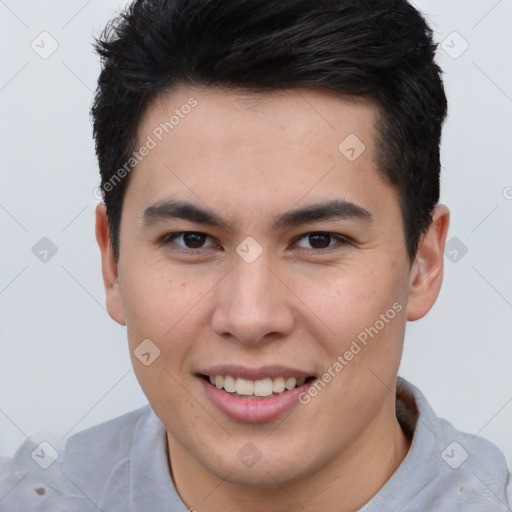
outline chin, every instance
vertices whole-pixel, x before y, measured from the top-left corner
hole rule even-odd
[[[323,465],[319,462],[316,469],[314,462],[305,460],[304,453],[297,453],[294,448],[293,453],[287,453],[283,449],[283,442],[273,446],[270,442],[265,446],[261,439],[255,439],[254,442],[242,440],[233,442],[236,447],[230,447],[214,456],[201,461],[202,465],[219,478],[234,485],[264,489],[276,489],[307,477]],[[311,452],[307,450],[309,457],[311,457]],[[261,446],[261,450],[255,447]]]
[[[238,466],[232,468],[227,477],[223,475],[216,475],[233,485],[257,489],[279,489],[287,485],[296,480],[300,480],[303,476],[297,463],[290,462],[285,470],[278,464],[264,464],[261,459],[258,464],[251,468],[246,468]],[[291,473],[290,469],[293,469],[293,473]]]

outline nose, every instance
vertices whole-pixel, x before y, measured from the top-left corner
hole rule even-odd
[[[277,272],[270,267],[269,259],[262,255],[255,261],[249,264],[241,258],[237,258],[232,269],[220,284],[217,293],[218,302],[212,319],[213,329],[216,334],[224,338],[232,338],[243,344],[260,344],[286,337],[292,332],[294,325],[293,295]]]

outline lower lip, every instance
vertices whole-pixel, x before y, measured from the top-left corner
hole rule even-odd
[[[245,399],[234,396],[210,384],[203,378],[199,377],[206,394],[216,407],[222,412],[234,420],[251,423],[258,423],[271,421],[279,417],[289,411],[299,403],[298,398],[301,393],[309,386],[309,382],[291,390],[285,391],[276,396],[270,398],[256,399]]]

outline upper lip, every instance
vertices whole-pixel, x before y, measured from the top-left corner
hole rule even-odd
[[[231,376],[235,378],[242,378],[252,380],[259,380],[267,378],[285,377],[286,378],[290,377],[303,378],[314,376],[314,373],[309,373],[299,369],[278,365],[264,366],[256,368],[252,368],[236,365],[224,365],[226,364],[208,367],[199,371],[198,374],[209,376],[214,376],[218,375],[225,376]]]

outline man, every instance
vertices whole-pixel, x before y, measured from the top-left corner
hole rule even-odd
[[[4,462],[4,510],[216,511],[506,511],[508,473],[503,455],[490,442],[458,431],[435,414],[415,387],[397,377],[406,323],[423,317],[435,302],[441,285],[449,212],[439,201],[439,142],[447,104],[430,31],[420,14],[404,0],[291,0],[283,2],[264,0],[148,0],[136,2],[109,27],[98,47],[104,64],[92,113],[105,204],[97,206],[96,235],[101,252],[108,313],[126,327],[134,369],[150,406],[71,437],[62,460],[43,470],[32,464],[34,445],[26,442],[11,462]]]

